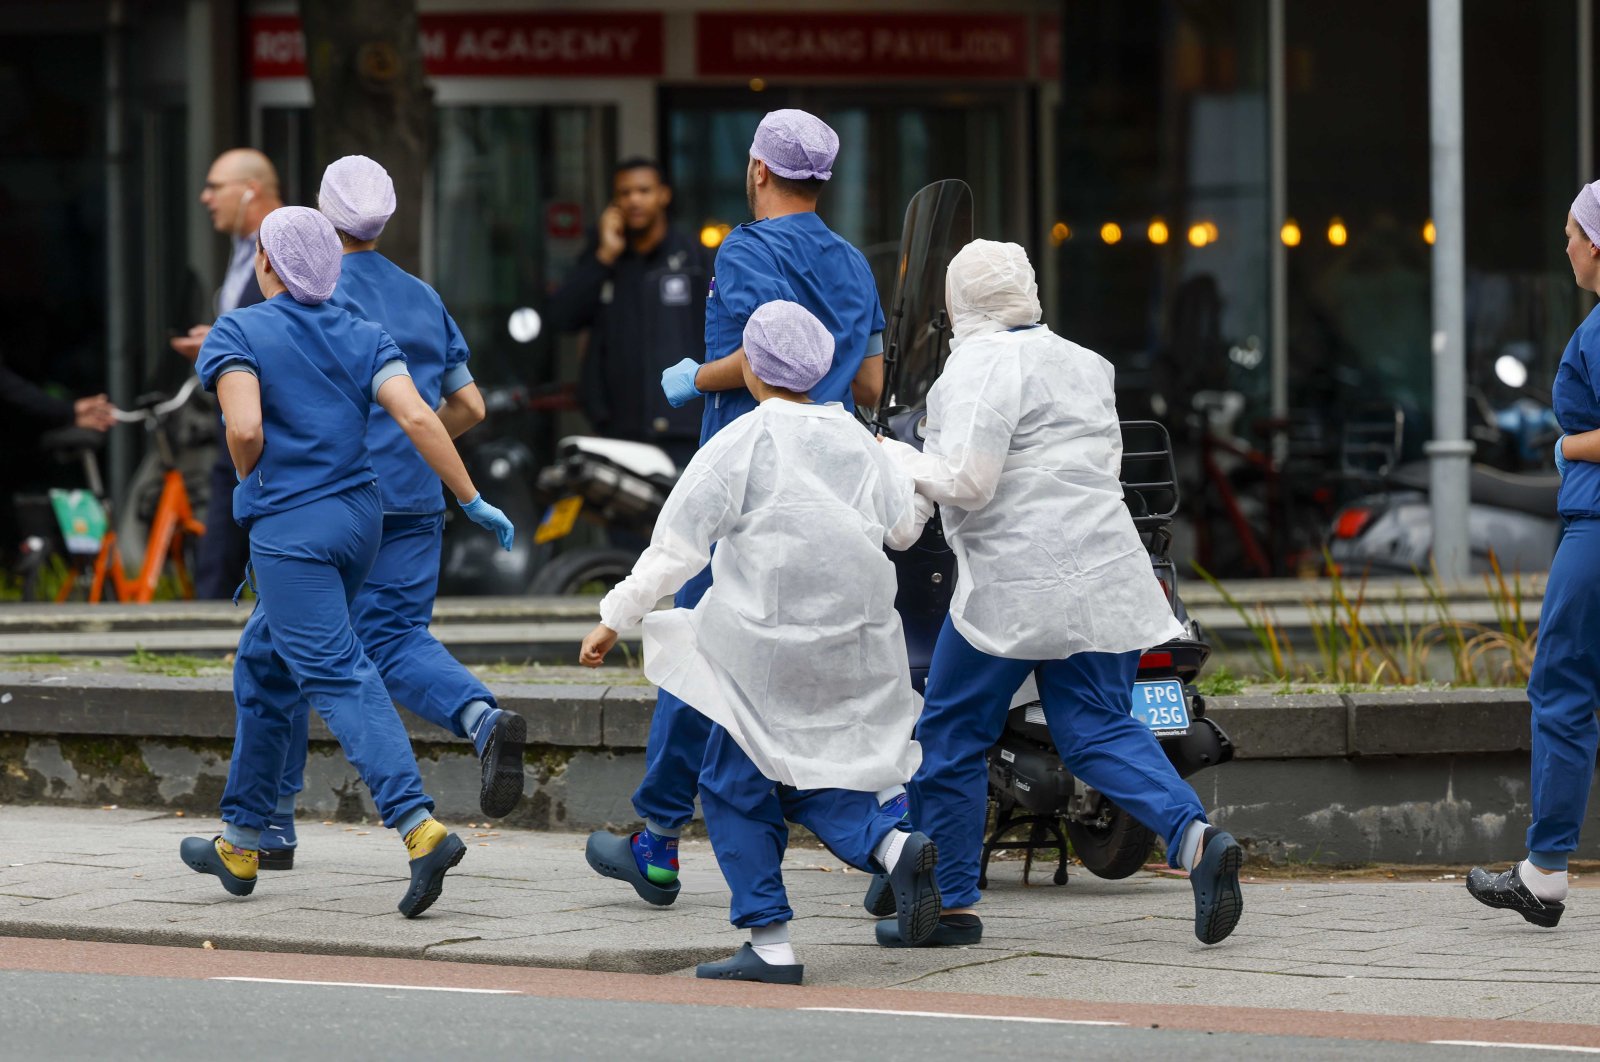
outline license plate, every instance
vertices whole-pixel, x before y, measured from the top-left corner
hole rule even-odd
[[[1182,684],[1177,678],[1134,683],[1131,714],[1144,723],[1152,731],[1158,734],[1181,733],[1188,729],[1190,721]]]
[[[578,496],[571,496],[560,500],[551,505],[534,533],[535,544],[541,544],[564,537],[571,532],[583,505],[583,499]]]

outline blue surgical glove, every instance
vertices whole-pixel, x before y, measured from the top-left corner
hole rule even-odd
[[[1556,469],[1559,475],[1564,478],[1568,467],[1571,462],[1565,456],[1563,452],[1563,446],[1566,435],[1562,434],[1558,439],[1555,445],[1554,452],[1554,456]]]
[[[495,533],[502,548],[508,552],[512,549],[515,531],[514,526],[501,510],[484,501],[480,493],[469,502],[460,504],[464,514],[475,523]]]
[[[663,371],[661,378],[662,389],[670,405],[678,409],[703,393],[695,386],[695,378],[701,364],[690,358],[685,359]]]

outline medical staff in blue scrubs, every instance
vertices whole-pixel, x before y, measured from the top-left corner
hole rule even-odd
[[[263,220],[254,266],[264,302],[223,316],[207,335],[196,366],[205,385],[218,394],[239,484],[234,493],[234,518],[251,531],[250,571],[259,601],[242,634],[233,673],[238,727],[222,807],[225,832],[215,838],[186,837],[179,852],[191,869],[216,876],[230,894],[247,895],[256,887],[260,839],[277,803],[296,713],[302,700],[317,708],[366,785],[385,825],[397,831],[409,851],[410,883],[398,906],[406,917],[416,916],[438,899],[446,871],[462,859],[465,845],[433,818],[409,742],[375,667],[363,651],[349,620],[349,605],[367,578],[383,531],[381,502],[365,438],[372,400],[389,412],[476,522],[493,530],[508,549],[514,532],[507,518],[479,497],[438,417],[416,392],[399,349],[382,329],[326,302],[340,277],[341,241],[326,217],[305,207],[285,207]]]
[[[1150,731],[1130,714],[1140,651],[1182,634],[1126,507],[1119,478],[1121,442],[1110,363],[1043,326],[1034,273],[1023,249],[1014,244],[977,240],[962,249],[947,267],[946,294],[952,326],[951,355],[928,397],[924,452],[902,443],[884,443],[903,464],[924,496],[940,504],[944,533],[956,556],[958,576],[949,615],[934,647],[917,734],[925,757],[910,786],[912,819],[938,844],[944,913],[928,945],[972,944],[981,939],[977,885],[987,806],[987,755],[1003,730],[1013,696],[1029,674],[1035,675],[1049,730],[1066,768],[1165,839],[1170,864],[1189,870],[1195,903],[1195,936],[1214,944],[1231,933],[1243,909],[1238,874],[1243,852],[1229,834],[1209,825],[1195,791],[1178,776]],[[909,945],[895,921],[883,921],[877,937],[885,946]]]
[[[1532,924],[1554,928],[1564,913],[1568,889],[1567,863],[1578,844],[1586,813],[1600,739],[1596,710],[1600,675],[1600,505],[1600,375],[1600,309],[1592,309],[1566,346],[1553,387],[1552,406],[1565,435],[1558,443],[1558,465],[1565,466],[1557,508],[1567,524],[1553,559],[1540,615],[1537,651],[1527,687],[1531,711],[1531,824],[1526,834],[1527,857],[1498,875],[1475,867],[1465,882],[1469,893],[1487,906],[1514,910]],[[1600,181],[1581,188],[1566,218],[1567,254],[1578,288],[1600,293]]]
[[[747,197],[754,221],[736,227],[719,247],[706,312],[704,364],[687,358],[662,374],[662,388],[675,407],[705,396],[700,446],[758,403],[744,384],[741,344],[744,327],[757,307],[777,299],[797,303],[817,317],[836,340],[832,368],[810,392],[814,402],[874,406],[881,390],[883,313],[865,256],[826,226],[816,211],[819,196],[831,176],[839,145],[838,135],[819,118],[800,110],[779,110],[765,116],[755,132],[747,168]],[[589,864],[603,875],[628,881],[647,902],[665,906],[679,895],[677,847],[682,828],[691,821],[710,723],[681,699],[663,690],[658,697],[647,742],[645,775],[632,801],[646,828],[628,837],[598,831],[588,839]],[[673,599],[678,608],[693,608],[711,584],[710,566],[688,581]]]
[[[516,713],[499,709],[491,692],[438,642],[429,631],[440,568],[444,500],[440,482],[390,414],[375,406],[368,421],[367,438],[384,512],[382,542],[370,574],[351,606],[352,620],[361,644],[378,669],[393,700],[419,716],[473,743],[481,761],[480,806],[486,815],[500,817],[512,812],[523,793],[526,724]],[[406,355],[406,366],[420,395],[454,438],[483,419],[484,404],[468,367],[468,345],[435,291],[376,251],[376,242],[397,204],[392,179],[378,163],[363,156],[346,156],[327,167],[319,191],[319,208],[334,224],[344,248],[341,275],[329,303],[382,326]],[[262,839],[261,869],[292,869],[296,841],[294,809],[304,778],[309,706],[300,705],[290,756],[273,821]]]

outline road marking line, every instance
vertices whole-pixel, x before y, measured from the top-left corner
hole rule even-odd
[[[1074,1020],[1002,1015],[983,1015],[949,1012],[930,1012],[924,1011],[831,1007],[802,1007],[797,1009],[802,1011],[901,1016],[1001,1021],[1092,1026],[1124,1026],[1128,1023],[1117,1021]]]
[[[319,986],[418,991],[452,992],[478,994],[523,994],[516,990],[434,986],[422,986],[395,984],[299,980],[252,977],[213,977],[207,979],[216,981],[262,983],[290,985]]]
[[[1427,1042],[1432,1045],[1487,1047],[1532,1050],[1557,1051],[1588,1054],[1600,1054],[1600,1047],[1484,1041],[1456,1040],[1438,1040]]]

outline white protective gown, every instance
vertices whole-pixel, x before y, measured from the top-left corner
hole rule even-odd
[[[885,444],[916,481],[918,492],[940,503],[944,530],[959,563],[951,614],[955,627],[974,647],[992,656],[1053,661],[1081,652],[1117,653],[1144,649],[1182,635],[1123,500],[1119,477],[1122,448],[1110,363],[1095,353],[1055,335],[1043,324],[1012,331],[999,322],[960,314],[954,298],[956,338],[945,368],[929,393],[924,452],[899,443]]]
[[[922,704],[910,685],[906,647],[895,604],[896,570],[882,550],[914,544],[933,507],[915,495],[911,480],[840,404],[810,405],[771,398],[718,433],[688,464],[656,523],[651,542],[630,575],[601,600],[601,622],[618,631],[643,619],[645,675],[727,729],[765,776],[792,787],[875,791],[907,781],[921,762],[921,747],[910,738]],[[695,608],[647,612],[701,569],[710,557],[714,583]]]

